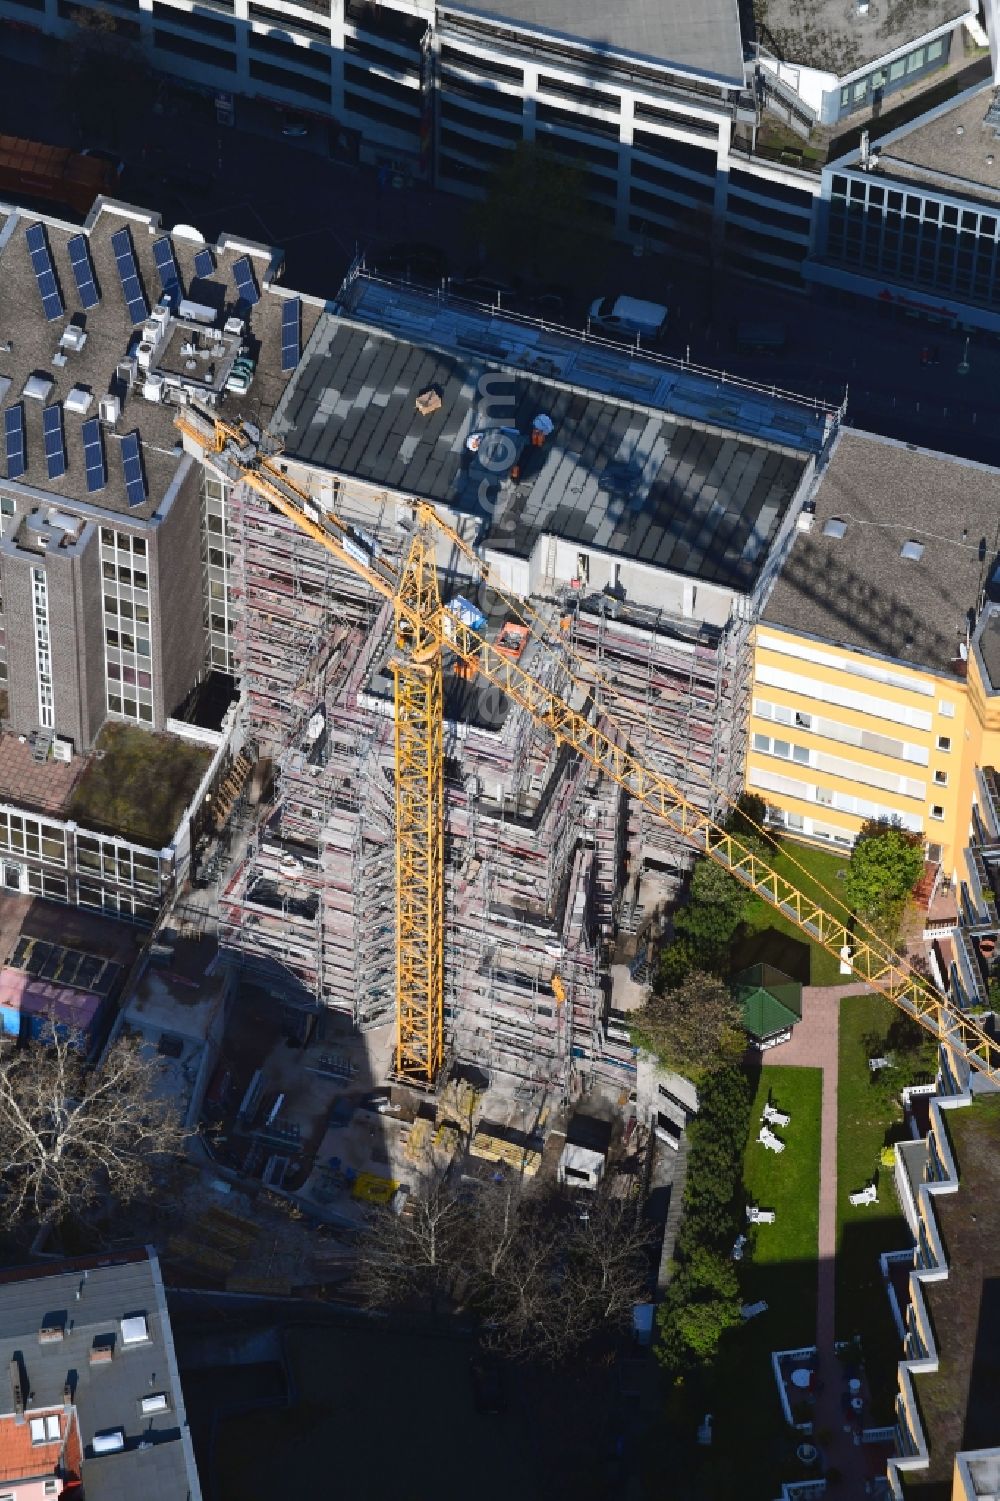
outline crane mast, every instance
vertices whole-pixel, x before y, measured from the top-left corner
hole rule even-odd
[[[397,1014],[396,1073],[414,1083],[431,1085],[443,1059],[443,888],[442,655],[446,649],[522,707],[535,722],[650,809],[688,843],[730,873],[943,1043],[952,1053],[1000,1085],[1000,1058],[988,1033],[874,934],[855,934],[845,919],[833,916],[770,866],[758,851],[713,821],[658,771],[643,764],[629,747],[626,733],[591,702],[576,707],[532,675],[439,600],[433,539],[438,533],[469,558],[469,548],[426,501],[411,501],[418,527],[401,568],[380,551],[374,539],[326,510],[282,472],[276,462],[279,445],[248,423],[238,427],[188,409],[175,423],[205,454],[215,454],[235,478],[241,479],[392,603],[395,617],[396,806],[397,814]]]

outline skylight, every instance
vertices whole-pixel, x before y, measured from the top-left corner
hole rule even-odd
[[[910,539],[901,546],[900,555],[903,559],[914,561],[919,561],[924,551],[924,545],[920,542]]]
[[[841,539],[845,536],[847,528],[847,522],[840,518],[834,517],[826,521],[823,527],[823,534],[836,539]]]

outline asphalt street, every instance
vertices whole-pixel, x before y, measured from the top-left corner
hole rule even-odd
[[[147,108],[123,127],[110,113],[103,128],[83,130],[66,84],[67,50],[60,44],[9,25],[0,38],[0,131],[58,143],[114,149],[125,162],[120,194],[129,201],[158,211],[165,226],[191,223],[211,240],[225,230],[282,247],[286,257],[285,284],[315,295],[331,297],[357,250],[373,253],[395,241],[427,241],[444,249],[453,275],[479,267],[484,253],[469,223],[469,206],[463,199],[399,181],[335,158],[337,133],[314,121],[304,139],[283,139],[281,111],[266,102],[236,98],[234,127],[218,126],[211,98],[163,83],[150,91]],[[847,392],[847,421],[858,427],[1000,465],[1000,441],[993,394],[1000,386],[1000,341],[973,334],[968,354],[968,374],[959,373],[965,351],[964,335],[861,299],[837,300],[817,288],[810,295],[657,254],[636,255],[626,247],[611,245],[600,284],[573,285],[565,266],[552,267],[553,280],[570,284],[564,322],[582,328],[591,299],[613,291],[654,298],[671,308],[667,353],[838,404]],[[735,328],[744,319],[779,322],[787,332],[786,346],[779,354],[742,356],[736,350]]]

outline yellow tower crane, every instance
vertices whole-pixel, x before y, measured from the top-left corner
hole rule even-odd
[[[858,937],[771,867],[759,853],[713,821],[661,773],[643,764],[629,749],[627,733],[591,706],[577,710],[440,601],[433,538],[440,535],[482,569],[469,548],[427,502],[411,502],[418,526],[401,567],[385,554],[371,535],[326,510],[280,469],[278,442],[247,422],[237,427],[190,407],[175,420],[180,430],[203,454],[213,455],[233,479],[242,480],[393,604],[395,620],[396,802],[397,826],[397,1008],[395,1070],[400,1079],[431,1087],[443,1060],[443,888],[442,655],[448,650],[606,776],[830,952],[846,962],[856,977],[878,991],[972,1066],[1000,1085],[1000,1057],[987,1032],[873,933]]]

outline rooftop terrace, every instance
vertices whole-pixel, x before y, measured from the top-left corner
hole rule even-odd
[[[969,5],[961,0],[906,0],[905,4],[887,0],[871,0],[866,14],[862,15],[853,0],[754,0],[753,8],[758,40],[783,60],[816,68],[843,77],[968,13]]]
[[[566,335],[550,336],[537,325],[522,326],[398,290],[369,295],[367,282],[358,300],[366,321],[324,313],[271,423],[290,455],[312,465],[445,505],[457,512],[481,518],[480,544],[526,558],[542,535],[553,535],[739,591],[752,588],[822,433],[825,414],[715,382],[714,391],[697,391],[678,369],[661,368]],[[415,397],[430,387],[440,395],[442,405],[428,417],[416,412]],[[541,448],[529,442],[534,419],[544,413],[554,429]],[[384,314],[390,328],[371,326]]]
[[[445,7],[460,13],[465,10],[590,43],[601,50],[629,54],[676,65],[705,76],[739,84],[743,82],[743,49],[737,0],[671,0],[667,5],[655,0],[625,0],[613,9],[599,0],[466,0]]]
[[[999,470],[852,430],[841,429],[814,491],[815,521],[810,533],[798,535],[764,613],[764,622],[823,640],[944,673],[952,670],[995,553],[1000,483]]]
[[[155,734],[146,729],[109,721],[105,724],[67,806],[66,813],[85,826],[116,833],[155,849],[167,846],[211,759],[211,750],[167,734]]]
[[[101,199],[83,228],[48,217],[0,208],[0,402],[7,410],[23,399],[26,471],[12,478],[5,454],[0,457],[7,480],[144,519],[154,516],[182,466],[188,467],[173,426],[174,408],[163,399],[145,400],[137,385],[130,386],[119,368],[137,348],[146,313],[164,293],[152,246],[164,238],[157,215]],[[184,296],[200,306],[221,341],[223,320],[236,313],[248,323],[246,338],[257,360],[257,373],[247,396],[222,396],[219,410],[267,420],[288,378],[281,370],[281,297],[265,284],[280,266],[275,253],[266,247],[222,239],[212,249],[181,236],[168,237]],[[83,421],[97,416],[100,397],[117,393],[123,405],[117,424],[102,423],[107,483],[94,493],[88,490],[82,430]],[[205,333],[174,324],[163,349],[164,365],[204,384],[213,367],[208,356],[182,355],[180,345]],[[125,483],[121,441],[133,432],[139,435],[148,499],[130,506]],[[125,227],[130,232],[142,295],[128,308],[111,238]],[[55,285],[47,318],[26,237],[34,225],[43,227]],[[52,475],[46,461],[43,410],[61,410],[66,472]],[[253,308],[240,300],[233,273],[234,263],[249,256],[261,296]],[[93,289],[84,298],[70,259],[70,241],[78,260],[85,240]],[[218,372],[220,385],[238,351],[239,341],[229,340]],[[303,304],[303,336],[310,330],[317,311]],[[194,257],[207,255],[198,274]]]
[[[1000,117],[986,119],[999,92],[987,84],[930,113],[930,117],[878,141],[879,162],[876,178],[896,178],[994,203],[1000,200]]]
[[[918,1497],[924,1479],[930,1485],[950,1479],[955,1452],[994,1446],[1000,1431],[1000,1096],[978,1096],[969,1107],[942,1112],[959,1172],[960,1186],[957,1194],[935,1196],[934,1206],[950,1267],[946,1280],[923,1285],[940,1350],[940,1369],[936,1374],[915,1376],[914,1383],[930,1454],[930,1471],[915,1476],[906,1493]]]

